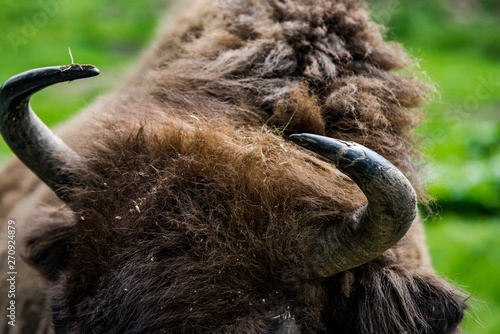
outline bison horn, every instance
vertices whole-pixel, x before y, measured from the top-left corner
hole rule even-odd
[[[313,270],[318,276],[329,277],[335,274],[361,265],[375,258],[398,242],[406,233],[410,227],[417,213],[417,196],[411,184],[401,172],[387,160],[371,150],[358,144],[310,134],[297,134],[289,136],[294,142],[327,158],[333,162],[339,170],[349,176],[359,187],[368,199],[368,204],[348,216],[342,224],[332,224],[328,226],[317,242],[312,254]]]
[[[32,95],[40,90],[56,83],[94,76],[99,74],[98,69],[90,65],[74,65],[40,68],[27,71],[12,77],[5,82],[0,89],[0,132],[11,149],[25,165],[29,168],[57,194],[63,201],[65,196],[63,188],[69,184],[69,175],[67,171],[72,167],[81,163],[82,158],[71,149],[44,124],[35,114],[28,103]]]

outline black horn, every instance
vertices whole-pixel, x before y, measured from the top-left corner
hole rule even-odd
[[[318,276],[328,277],[340,272],[359,266],[375,258],[394,245],[406,234],[417,214],[417,196],[411,184],[401,172],[392,164],[384,158],[367,148],[358,144],[310,134],[294,134],[289,137],[294,142],[331,160],[339,170],[349,176],[359,187],[368,199],[368,204],[356,211],[346,218],[343,224],[337,224],[329,226],[319,239],[312,255],[314,270]]]
[[[65,200],[64,186],[68,185],[69,179],[68,169],[81,163],[81,157],[71,149],[44,124],[36,115],[31,108],[29,102],[32,95],[42,89],[57,83],[95,76],[99,74],[99,70],[95,66],[75,64],[71,65],[40,68],[27,71],[12,77],[5,82],[0,89],[0,132],[8,145],[18,158],[55,192],[61,199]]]

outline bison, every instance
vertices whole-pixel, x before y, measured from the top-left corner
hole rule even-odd
[[[0,215],[2,239],[1,300],[1,330],[6,333],[456,333],[466,307],[464,294],[433,272],[424,240],[422,225],[417,216],[417,198],[426,203],[425,186],[419,172],[415,137],[412,133],[420,116],[415,110],[425,101],[431,87],[417,78],[411,60],[397,44],[384,41],[381,27],[371,21],[366,6],[355,0],[202,0],[178,5],[136,71],[118,91],[96,101],[53,134],[30,109],[29,96],[55,83],[98,75],[95,66],[77,64],[36,69],[12,77],[2,87],[0,95],[1,134],[19,159],[10,161],[0,174]],[[8,223],[16,232],[16,275],[8,277]],[[14,283],[15,298],[6,297]]]

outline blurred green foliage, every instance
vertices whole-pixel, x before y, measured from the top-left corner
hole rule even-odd
[[[429,172],[430,176],[429,190],[443,209],[470,215],[500,215],[500,5],[499,1],[453,0],[436,1],[432,0],[367,0],[372,6],[375,19],[388,27],[387,37],[402,43],[416,57],[420,59],[420,64],[434,83],[439,93],[428,107],[425,122],[418,132],[423,138],[424,152],[430,156]]]
[[[500,269],[500,251],[498,245],[500,234],[500,218],[474,218],[473,220],[455,215],[446,215],[441,222],[427,223],[427,242],[430,248],[434,266],[438,273],[448,277],[453,283],[466,291],[469,298],[469,309],[462,327],[465,334],[500,333],[500,289],[498,285]]]
[[[465,325],[465,333],[500,333],[500,288],[496,285],[500,278],[500,251],[497,246],[500,233],[500,1],[493,0],[366,0],[372,9],[374,19],[387,27],[387,38],[401,42],[414,57],[419,58],[421,68],[427,73],[439,92],[425,110],[427,116],[418,131],[428,158],[429,189],[444,214],[442,221],[427,223],[429,245],[436,269],[461,285],[477,299]],[[35,95],[31,101],[40,116],[50,127],[65,119],[99,95],[111,91],[134,65],[151,39],[166,2],[161,0],[142,2],[138,0],[92,0],[72,2],[65,0],[17,0],[12,2],[3,1],[0,5],[0,83],[20,72],[32,68],[70,63],[69,46],[76,63],[90,63],[99,67],[103,74],[89,81],[83,80],[50,88]],[[11,155],[4,142],[0,140],[0,163]]]

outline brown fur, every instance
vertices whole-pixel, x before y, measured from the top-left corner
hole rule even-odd
[[[293,1],[209,1],[201,0],[166,26],[138,71],[121,90],[89,107],[80,118],[60,131],[60,136],[89,162],[84,168],[72,171],[76,176],[72,190],[72,210],[64,206],[35,181],[20,190],[16,161],[2,173],[6,182],[0,185],[3,213],[19,221],[31,235],[24,237],[25,259],[52,283],[48,291],[56,332],[67,333],[222,333],[267,333],[287,325],[290,333],[452,333],[463,316],[464,304],[460,293],[432,273],[418,220],[400,243],[372,262],[326,279],[319,279],[310,271],[309,254],[314,241],[327,224],[335,223],[367,201],[355,184],[329,164],[285,140],[289,133],[310,132],[358,142],[380,153],[402,170],[425,198],[415,165],[411,132],[419,118],[412,110],[425,99],[426,86],[403,72],[411,64],[398,46],[382,41],[381,28],[369,21],[368,12],[354,0],[332,1],[311,0]],[[33,210],[16,217],[15,204],[26,195],[34,198]],[[27,194],[40,187],[37,197]]]

